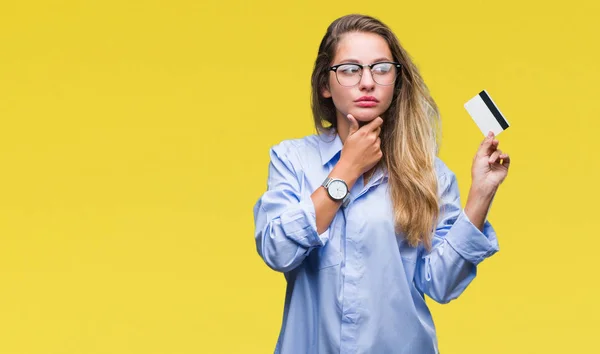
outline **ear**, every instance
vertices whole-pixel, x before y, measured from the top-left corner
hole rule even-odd
[[[322,96],[325,98],[331,98],[332,96],[330,91],[328,87],[329,86],[325,86],[322,90]]]

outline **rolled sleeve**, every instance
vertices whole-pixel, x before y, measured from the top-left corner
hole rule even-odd
[[[499,245],[497,240],[496,233],[490,222],[486,220],[484,224],[483,232],[478,229],[469,219],[463,209],[458,216],[453,226],[446,236],[446,239],[450,246],[465,259],[475,265],[477,265],[487,258],[499,251]]]
[[[304,247],[318,247],[323,246],[328,238],[328,229],[320,235],[318,234],[316,226],[316,217],[314,205],[312,200],[303,200],[293,209],[281,214],[281,224],[285,235]]]
[[[281,144],[272,148],[270,152],[271,158],[266,192],[260,197],[254,207],[255,229],[255,239],[258,253],[271,268],[280,271],[288,271],[300,265],[313,248],[325,246],[329,237],[329,229],[319,235],[317,231],[315,207],[309,194],[304,191],[293,163],[288,159],[289,147],[285,144]]]

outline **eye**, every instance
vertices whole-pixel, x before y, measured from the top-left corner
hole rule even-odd
[[[378,63],[373,66],[372,71],[375,74],[381,75],[386,74],[392,71],[394,67],[393,64],[387,63]]]
[[[358,74],[360,70],[360,67],[356,65],[342,65],[338,67],[337,72],[343,74],[343,75],[347,75],[349,76]]]

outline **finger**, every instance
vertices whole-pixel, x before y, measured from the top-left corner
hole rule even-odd
[[[370,131],[374,131],[382,125],[383,121],[384,120],[380,117],[377,117],[374,119],[366,125],[365,124],[364,128],[369,130]]]
[[[381,132],[381,127],[379,127],[375,130],[376,136],[380,136]]]
[[[488,161],[489,164],[495,163],[497,161],[499,157],[502,153],[500,150],[497,150],[493,152]]]
[[[350,125],[349,130],[349,135],[353,134],[354,133],[359,129],[359,125],[356,119],[350,114],[349,114],[346,116],[349,121]]]
[[[381,143],[381,138],[378,137],[375,142],[375,146],[380,147]]]
[[[508,169],[510,165],[510,158],[508,154],[503,154],[499,157],[503,160],[502,162],[502,166],[506,167]]]
[[[477,153],[480,156],[490,156],[492,152],[496,150],[496,146],[494,144],[494,141],[497,141],[496,145],[500,142],[494,139],[494,134],[491,130],[488,135],[482,142]]]

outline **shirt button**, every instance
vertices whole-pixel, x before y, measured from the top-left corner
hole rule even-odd
[[[345,318],[346,322],[352,323],[356,323],[357,314],[348,313],[344,315],[344,320]]]

